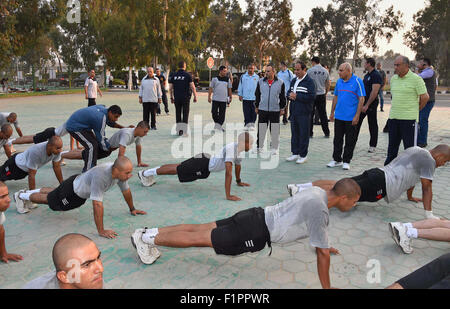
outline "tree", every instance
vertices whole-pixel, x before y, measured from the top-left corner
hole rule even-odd
[[[450,39],[448,34],[450,31],[450,0],[433,0],[428,2],[426,9],[421,10],[414,15],[414,24],[411,30],[406,33],[404,37],[406,45],[417,53],[416,60],[425,57],[430,58],[439,73],[440,80],[446,85],[450,85]]]

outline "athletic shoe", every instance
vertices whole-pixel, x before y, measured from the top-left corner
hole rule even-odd
[[[255,154],[260,154],[264,153],[264,149],[260,148],[254,148],[256,149],[252,150],[252,153]]]
[[[412,240],[407,236],[406,232],[407,228],[403,225],[397,222],[392,224],[392,228],[394,232],[396,239],[397,237],[398,243],[396,243],[400,246],[405,254],[411,254],[413,251],[412,246],[411,248]]]
[[[298,193],[299,191],[299,189],[297,185],[293,184],[289,184],[288,186],[287,184],[287,189],[289,194],[290,194],[291,197]]]
[[[148,187],[150,187],[156,183],[155,179],[154,181],[154,176],[151,176],[147,177],[143,175],[144,171],[139,171],[138,174],[138,176],[143,186]]]
[[[308,157],[300,157],[296,162],[296,164],[302,164],[306,163],[308,159],[306,158]]]
[[[348,163],[343,163],[342,167],[344,171],[345,170],[350,170],[350,164]]]
[[[388,225],[392,238],[398,246],[400,243],[400,239],[398,233],[396,235],[396,231],[394,229],[395,226],[402,225],[400,222],[389,222]]]
[[[328,135],[323,136],[328,139],[330,138],[330,137],[329,133]]]
[[[24,201],[25,205],[26,208],[30,210],[31,210],[35,209],[39,207],[38,204],[34,203],[30,201]]]
[[[154,263],[161,255],[159,251],[156,247],[147,244],[142,241],[142,237],[145,233],[147,229],[147,228],[143,229],[138,229],[133,233],[131,237],[131,241],[133,246],[137,251],[139,257],[143,263],[149,265]]]
[[[300,157],[299,155],[293,155],[289,157],[286,159],[286,161],[291,162],[298,160]]]
[[[376,151],[376,147],[370,147],[368,151],[370,153],[375,153]]]
[[[19,197],[20,193],[24,193],[25,191],[26,190],[21,190],[15,193],[14,194],[14,198],[17,210],[18,213],[23,214],[28,213],[30,210],[26,207],[25,206],[25,202]]]
[[[328,165],[327,163],[327,167],[332,168],[340,166],[344,165],[343,164],[343,162],[337,162],[333,160],[334,161],[331,161]]]
[[[270,155],[278,155],[278,150],[276,149],[271,149],[270,151]]]

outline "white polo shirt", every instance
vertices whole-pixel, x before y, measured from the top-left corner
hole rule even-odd
[[[95,81],[88,77],[85,82],[85,88],[87,85],[88,89],[88,98],[91,99],[95,99],[97,98],[97,94],[98,84],[96,80]]]

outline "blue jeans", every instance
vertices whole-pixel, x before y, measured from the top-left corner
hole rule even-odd
[[[429,118],[431,111],[435,105],[435,101],[429,101],[425,107],[420,111],[419,116],[419,126],[418,141],[418,145],[420,146],[427,145],[428,130]]]
[[[384,99],[383,94],[384,96],[384,90],[382,89],[380,89],[379,92],[380,109],[383,110],[384,104]]]

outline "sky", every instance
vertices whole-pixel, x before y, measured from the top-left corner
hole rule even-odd
[[[420,10],[426,7],[428,1],[422,0],[378,0],[379,7],[383,11],[387,8],[393,5],[395,11],[400,10],[403,14],[404,27],[397,33],[394,36],[390,43],[383,39],[380,39],[379,44],[379,51],[375,54],[384,55],[385,52],[391,49],[408,57],[413,58],[415,57],[415,53],[404,44],[403,35],[410,29],[413,24],[413,15]],[[291,0],[293,7],[291,17],[294,22],[294,30],[298,30],[298,21],[302,18],[308,20],[311,14],[311,10],[316,7],[321,7],[326,8],[328,4],[333,2],[330,0]],[[239,0],[243,8],[245,8],[245,0]],[[298,51],[302,52],[303,50],[300,46]]]

